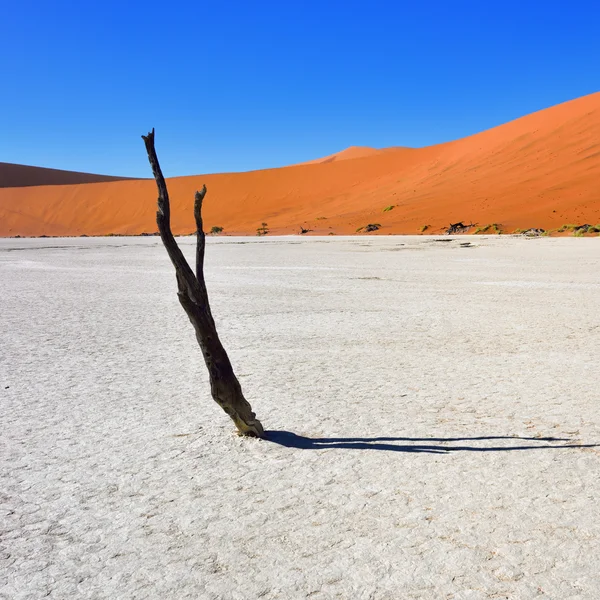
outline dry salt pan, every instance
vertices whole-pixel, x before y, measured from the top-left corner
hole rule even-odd
[[[429,237],[325,238],[267,238],[210,238],[206,255],[207,284],[218,328],[245,393],[269,433],[268,440],[238,439],[227,416],[210,399],[207,377],[191,326],[179,306],[171,265],[158,238],[0,240],[0,460],[0,598],[374,599],[421,598],[597,598],[600,594],[600,407],[597,390],[600,379],[600,246],[596,238],[461,237],[442,244]],[[193,237],[179,241],[191,260],[195,251]]]

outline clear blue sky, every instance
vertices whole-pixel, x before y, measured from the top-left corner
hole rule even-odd
[[[0,161],[119,175],[151,176],[140,135],[155,126],[159,157],[168,176],[274,167],[319,157],[351,145],[386,146],[422,146],[462,137],[532,112],[600,89],[600,1],[457,0],[371,1],[306,0],[249,1],[59,0],[49,1],[3,0],[0,21]]]

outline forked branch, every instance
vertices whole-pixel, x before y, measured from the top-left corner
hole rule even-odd
[[[195,194],[194,213],[197,231],[196,260],[196,275],[191,269],[173,236],[170,224],[170,205],[167,187],[155,150],[154,129],[146,136],[142,136],[158,189],[158,200],[157,223],[161,239],[175,268],[179,300],[195,330],[197,340],[202,352],[209,374],[212,397],[233,420],[240,434],[258,437],[262,437],[264,433],[263,427],[242,393],[241,386],[233,371],[229,358],[219,339],[210,308],[203,270],[204,265],[205,239],[201,212],[206,190],[205,186]]]

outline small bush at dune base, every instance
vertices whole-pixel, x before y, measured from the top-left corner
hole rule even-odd
[[[492,223],[487,225],[483,227],[477,227],[477,228],[474,232],[474,234],[480,234],[489,233],[502,234],[502,231],[499,224],[496,223]]]
[[[577,226],[573,224],[565,224],[556,230],[558,233],[562,233],[568,231],[574,231]]]
[[[257,236],[263,236],[268,234],[269,232],[268,225],[266,222],[262,222],[260,227],[256,229]]]
[[[555,231],[561,233],[569,231],[573,232],[573,236],[577,237],[581,237],[585,234],[600,233],[600,225],[595,225],[585,224],[581,225],[565,224]]]
[[[378,230],[381,228],[381,224],[369,224],[361,227],[356,230],[356,233],[364,232],[365,233]]]

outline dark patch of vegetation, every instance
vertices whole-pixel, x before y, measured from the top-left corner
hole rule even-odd
[[[521,229],[517,229],[513,232],[516,234],[521,234],[530,237],[535,237],[547,235],[550,233],[545,230],[540,228],[530,228],[525,230]]]
[[[582,235],[586,233],[594,233],[598,232],[598,228],[592,225],[588,224],[583,224],[585,225],[581,225],[577,226],[573,229],[574,235]]]
[[[501,225],[496,223],[492,223],[487,225],[483,227],[478,227],[474,232],[474,234],[482,234],[489,233],[502,234]]]
[[[223,227],[219,226],[213,226],[211,229],[210,233],[213,235],[217,235],[223,232]]]
[[[383,212],[388,212],[394,209],[396,205],[389,205],[383,209]]]
[[[368,224],[368,225],[361,227],[356,230],[356,234],[361,232],[365,233],[375,231],[380,229],[381,228],[381,224]]]
[[[268,234],[269,232],[268,225],[266,222],[262,222],[260,227],[256,229],[257,236],[263,236]]]
[[[309,232],[313,231],[313,230],[306,228],[305,228],[302,226],[300,226],[300,234],[305,234]]]
[[[430,227],[430,225],[424,225],[420,227],[419,231],[422,233],[423,233],[429,229]]]
[[[577,226],[573,224],[565,224],[556,230],[558,233],[562,233],[568,231],[573,231]]]
[[[460,234],[467,232],[473,227],[477,225],[473,223],[467,224],[462,223],[464,222],[456,222],[458,223],[451,224],[445,233],[449,235]]]
[[[327,218],[328,217],[320,216],[322,217],[317,217],[316,220],[326,220]]]
[[[594,233],[600,233],[600,224],[596,225],[587,224],[579,225],[570,224],[566,224],[555,230],[559,233],[567,232],[568,231],[572,231],[574,236],[581,237],[585,234]]]

